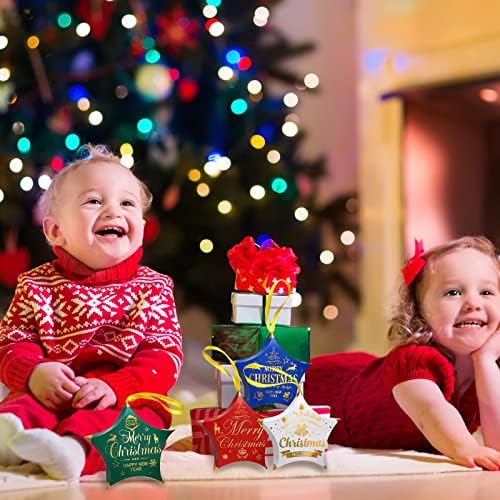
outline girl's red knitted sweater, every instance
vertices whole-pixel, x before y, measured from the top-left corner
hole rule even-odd
[[[75,374],[102,379],[113,389],[117,397],[117,406],[123,405],[127,396],[136,392],[147,391],[165,394],[177,380],[183,359],[181,330],[177,319],[171,278],[138,264],[143,252],[141,248],[128,259],[108,269],[94,271],[78,261],[57,246],[54,250],[58,258],[21,275],[13,299],[5,316],[0,324],[0,380],[13,392],[28,392],[28,379],[34,367],[41,362],[58,361],[70,366]]]
[[[370,354],[357,352],[328,354],[312,358],[305,380],[304,395],[309,404],[328,404],[331,408],[331,415],[341,419],[330,436],[329,442],[345,446],[361,448],[411,449],[423,451],[432,451],[432,447],[421,432],[396,402],[392,393],[394,386],[404,381],[416,379],[426,379],[435,383],[441,390],[445,399],[453,405],[461,415],[468,429],[471,433],[477,430],[479,423],[479,411],[474,382],[463,392],[457,389],[454,367],[451,361],[434,346],[412,344],[396,347],[384,357],[376,357]]]

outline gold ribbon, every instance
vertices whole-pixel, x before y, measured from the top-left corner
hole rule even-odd
[[[241,379],[238,372],[237,368],[233,360],[229,357],[225,351],[216,346],[206,346],[202,351],[202,355],[206,362],[211,365],[219,371],[232,379],[235,388],[237,393],[241,393]],[[231,373],[222,365],[213,359],[208,353],[208,351],[215,351],[221,353],[226,357],[230,364],[233,369],[233,373]]]
[[[267,296],[266,297],[266,302],[264,315],[265,319],[265,324],[269,332],[271,337],[273,337],[277,321],[279,314],[290,298],[292,290],[291,286],[287,281],[283,279],[279,279],[273,283]],[[284,302],[278,307],[273,316],[271,322],[269,322],[269,317],[272,300],[274,292],[279,283],[283,283],[286,285],[288,292]]]
[[[154,401],[160,404],[164,410],[173,415],[181,415],[183,412],[183,407],[182,403],[174,399],[164,395],[156,393],[148,392],[138,392],[131,395],[127,397],[125,402],[128,407],[130,403],[141,399]]]

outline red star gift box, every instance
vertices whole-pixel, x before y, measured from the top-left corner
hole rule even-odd
[[[202,421],[202,425],[211,438],[215,448],[214,463],[216,469],[228,464],[242,461],[253,462],[265,467],[265,450],[269,436],[260,423],[261,417],[244,400],[242,396],[238,394],[228,409],[216,416]]]
[[[231,463],[244,461],[256,463],[266,468],[265,457],[265,450],[269,436],[260,423],[261,416],[250,407],[244,400],[240,392],[241,381],[233,361],[220,348],[213,346],[206,346],[202,352],[203,358],[210,364],[232,378],[237,394],[229,407],[213,417],[198,421],[210,438],[214,451],[214,465],[216,469]],[[209,356],[208,351],[217,351],[225,355],[233,369],[232,373]]]

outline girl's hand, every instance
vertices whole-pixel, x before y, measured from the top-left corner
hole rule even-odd
[[[477,446],[472,447],[469,449],[459,450],[456,455],[452,457],[454,461],[461,465],[468,467],[473,467],[478,466],[486,470],[492,471],[496,471],[500,470],[500,452],[492,448],[481,446],[478,442]]]
[[[473,360],[477,359],[481,359],[490,360],[496,362],[500,357],[500,330],[495,331],[481,347],[475,351],[470,354]]]
[[[45,362],[37,365],[32,371],[28,381],[28,388],[39,402],[49,409],[59,409],[69,404],[74,394],[78,392],[80,388],[80,384],[75,380],[75,376],[73,370],[64,364],[59,362]]]
[[[93,409],[102,410],[110,407],[116,404],[117,400],[115,393],[107,383],[97,378],[89,378],[84,380],[86,381],[74,396],[72,406],[78,409],[86,408],[93,403],[97,403]]]

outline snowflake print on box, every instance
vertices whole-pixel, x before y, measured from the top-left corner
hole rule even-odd
[[[274,468],[290,463],[300,461],[311,462],[326,468],[325,449],[329,435],[337,423],[338,419],[316,413],[307,403],[300,392],[289,406],[279,415],[263,419],[262,424],[268,433],[273,446],[273,464]]]
[[[265,450],[268,436],[260,422],[260,417],[244,400],[239,393],[234,399],[229,408],[218,416],[207,419],[201,422],[215,445],[215,450],[214,464],[215,468],[219,468],[230,463],[244,461],[256,463],[265,467]]]
[[[268,404],[279,404],[288,406],[297,394],[297,384],[302,378],[309,364],[290,357],[280,346],[275,338],[271,335],[258,353],[251,357],[234,361],[244,385],[245,400],[253,408]]]

